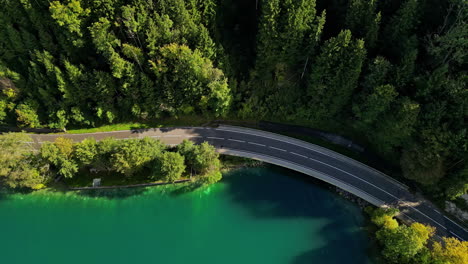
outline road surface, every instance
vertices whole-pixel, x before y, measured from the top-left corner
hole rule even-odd
[[[408,191],[407,187],[380,172],[357,161],[332,151],[307,142],[264,131],[232,126],[220,126],[215,128],[205,127],[188,127],[149,129],[141,129],[122,131],[90,133],[86,134],[50,134],[46,135],[38,134],[31,135],[36,146],[46,141],[52,141],[59,137],[71,138],[77,142],[89,137],[94,137],[97,141],[109,136],[119,139],[150,137],[158,139],[169,145],[175,145],[186,139],[199,143],[206,141],[215,146],[218,152],[224,154],[252,158],[291,169],[322,180],[345,190],[377,206],[389,205],[398,208],[401,212],[400,219],[420,222],[436,227],[438,236],[453,236],[464,241],[468,240],[468,231],[464,228],[451,220],[438,210],[429,202],[415,196]]]

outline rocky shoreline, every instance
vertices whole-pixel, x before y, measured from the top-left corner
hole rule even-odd
[[[370,203],[354,195],[344,190],[334,186],[331,187],[331,189],[339,195],[347,200],[348,200],[356,204],[362,210],[371,205]]]

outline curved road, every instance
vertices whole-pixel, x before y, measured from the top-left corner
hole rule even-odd
[[[31,135],[36,146],[46,141],[52,141],[59,137],[71,138],[75,141],[80,141],[88,137],[93,137],[97,140],[112,136],[117,139],[123,139],[147,137],[157,138],[169,145],[179,144],[184,138],[199,143],[206,141],[215,146],[219,153],[256,159],[291,169],[317,178],[339,187],[377,206],[389,205],[398,208],[402,212],[399,217],[407,221],[416,221],[427,224],[437,228],[437,236],[453,236],[463,240],[468,240],[468,231],[445,216],[430,203],[410,193],[407,187],[378,171],[352,159],[327,149],[299,140],[265,131],[229,126],[220,126],[216,128],[202,127],[188,127],[149,129],[141,129],[126,131],[105,132],[82,134],[57,134],[41,135],[37,134]]]

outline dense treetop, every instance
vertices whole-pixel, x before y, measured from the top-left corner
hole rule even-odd
[[[389,159],[401,164],[404,176],[425,185],[434,192],[453,197],[466,192],[466,178],[468,91],[467,87],[468,9],[465,0],[332,0],[261,0],[257,1],[241,0],[56,0],[0,0],[0,122],[25,127],[51,127],[90,126],[128,120],[156,119],[161,117],[194,114],[293,122],[341,132],[356,137]],[[58,162],[67,164],[67,159]]]
[[[141,181],[145,182],[156,181],[174,182],[182,177],[194,178],[196,186],[215,183],[221,179],[221,165],[218,154],[213,147],[206,142],[198,145],[186,140],[176,148],[169,148],[160,141],[148,137],[123,140],[118,140],[111,137],[98,141],[92,138],[86,138],[81,142],[75,143],[69,138],[58,137],[54,142],[46,142],[38,149],[33,149],[31,136],[21,133],[7,133],[0,135],[0,186],[26,190],[43,188],[58,181],[62,178],[69,179],[89,176],[93,173],[100,173],[99,177],[108,185],[109,176],[119,179],[120,185],[127,180]],[[91,183],[86,181],[85,186]]]
[[[430,238],[434,235],[434,227],[428,226],[415,222],[408,226],[399,224],[394,217],[399,213],[397,209],[382,209],[384,208],[373,209],[369,207],[365,209],[371,215],[371,220],[378,228],[376,235],[382,249],[382,254],[388,263],[409,264],[463,264],[468,262],[468,242],[459,240],[455,238],[449,238],[445,237],[433,242],[432,244],[428,243]]]

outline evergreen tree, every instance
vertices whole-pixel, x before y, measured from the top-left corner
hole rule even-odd
[[[381,13],[376,11],[377,5],[377,0],[350,0],[348,5],[348,9],[346,13],[346,27],[351,30],[354,36],[365,39],[365,44],[367,49],[373,49],[375,45],[378,38],[378,34],[380,26],[381,18]]]
[[[310,118],[314,120],[318,121],[333,117],[340,113],[340,112],[347,103],[357,85],[357,83],[366,51],[362,40],[353,40],[349,30],[341,31],[338,36],[330,39],[323,45],[315,61],[309,77],[307,93],[310,99],[309,104]]]

